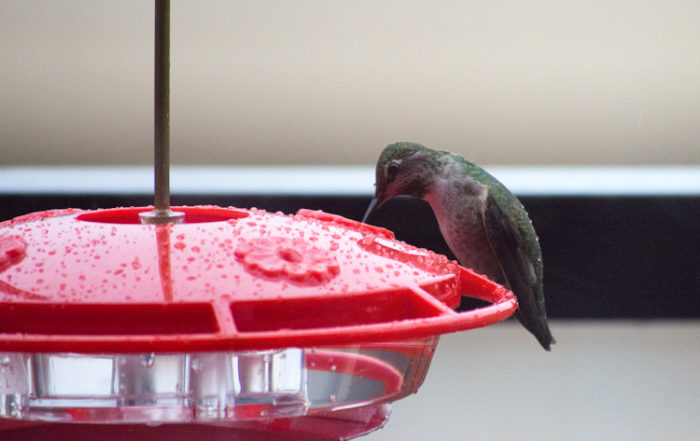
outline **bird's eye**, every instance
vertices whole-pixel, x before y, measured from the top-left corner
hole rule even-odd
[[[398,162],[391,162],[387,167],[386,171],[387,173],[387,179],[390,181],[394,180],[398,173],[400,168],[400,166]]]

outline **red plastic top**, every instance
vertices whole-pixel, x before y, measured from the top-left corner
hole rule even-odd
[[[413,338],[484,326],[507,318],[518,305],[510,291],[449,261],[446,257],[396,241],[391,232],[331,214],[302,210],[292,216],[261,211],[210,207],[175,207],[186,214],[185,224],[140,225],[138,215],[150,207],[90,211],[62,210],[35,213],[0,223],[0,349],[9,351],[136,352],[243,350],[332,345]],[[490,306],[463,313],[453,311],[461,294],[493,302]]]

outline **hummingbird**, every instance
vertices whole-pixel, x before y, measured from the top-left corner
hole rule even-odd
[[[538,237],[523,205],[502,183],[482,168],[453,153],[433,150],[419,144],[408,142],[399,142],[387,146],[380,155],[376,167],[375,194],[363,218],[363,223],[385,202],[395,196],[412,196],[428,202],[435,215],[443,238],[461,265],[486,276],[511,290],[517,298],[519,307],[514,314],[524,327],[533,334],[544,348],[549,351],[551,344],[555,343],[547,323],[543,287],[543,261]]]

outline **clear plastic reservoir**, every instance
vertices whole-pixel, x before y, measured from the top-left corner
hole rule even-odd
[[[243,352],[206,352],[186,354],[142,354],[0,353],[0,417],[28,420],[67,422],[116,423],[220,422],[269,419],[302,416],[321,411],[336,410],[393,400],[415,391],[422,382],[439,337],[428,337],[419,340],[341,348],[285,349]]]

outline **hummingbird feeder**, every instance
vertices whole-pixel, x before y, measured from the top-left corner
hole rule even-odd
[[[120,429],[155,430],[172,440],[173,431],[225,431],[227,439],[341,440],[359,436],[382,426],[388,420],[389,403],[417,391],[426,375],[440,334],[485,326],[509,317],[518,306],[512,292],[440,255],[398,241],[390,231],[323,212],[300,209],[294,216],[260,210],[203,206],[170,207],[167,177],[167,74],[156,75],[156,114],[164,109],[165,121],[156,118],[156,200],[155,207],[119,208],[88,211],[65,209],[33,213],[0,223],[0,436],[4,439],[38,439],[50,433],[73,433],[86,424],[103,439],[123,439]],[[489,301],[488,306],[464,312],[454,311],[462,295]],[[167,2],[157,2],[156,34],[168,23]],[[159,59],[167,64],[167,40],[156,39],[156,73]]]

